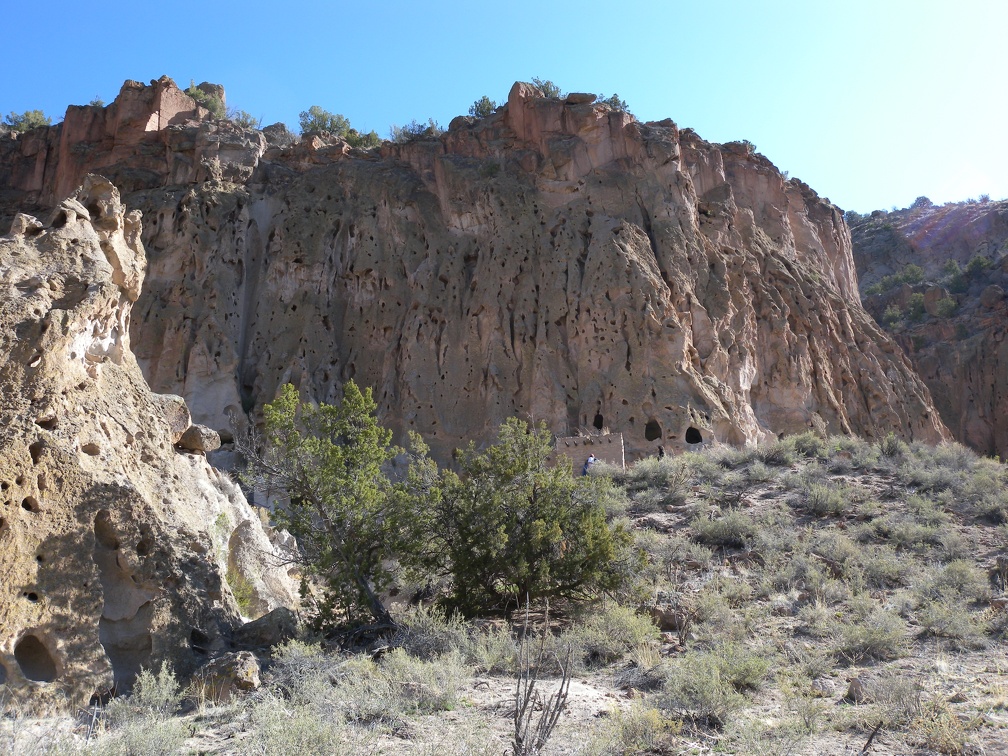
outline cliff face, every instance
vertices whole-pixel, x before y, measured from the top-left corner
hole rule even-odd
[[[1008,202],[968,202],[938,206],[922,200],[913,207],[889,213],[878,211],[866,217],[850,217],[855,256],[866,307],[899,343],[930,390],[942,418],[957,440],[984,454],[1008,457],[1008,299]]]
[[[295,600],[294,585],[285,573],[267,564],[248,569],[248,552],[272,552],[269,541],[237,486],[210,466],[203,455],[179,451],[173,446],[191,424],[182,398],[152,394],[130,350],[130,313],[140,293],[146,264],[138,211],[126,212],[116,189],[103,178],[92,176],[43,223],[28,215],[16,215],[11,234],[0,239],[0,590],[0,677],[12,694],[85,704],[93,694],[130,685],[140,668],[168,660],[182,674],[192,670],[240,621],[237,604],[223,576],[230,566],[251,590],[249,609],[260,612]]]
[[[505,417],[518,414],[545,420],[558,435],[591,424],[624,432],[630,456],[683,442],[689,427],[718,440],[745,444],[811,427],[876,437],[891,430],[904,437],[934,440],[947,435],[925,389],[900,351],[860,306],[848,232],[839,211],[797,180],[786,181],[770,163],[739,144],[713,145],[669,122],[642,124],[581,94],[549,100],[527,84],[515,84],[506,106],[485,120],[459,117],[443,136],[362,152],[316,135],[290,145],[277,128],[248,133],[208,121],[187,122],[144,134],[131,150],[179,144],[187,133],[203,167],[181,182],[170,147],[161,174],[134,185],[128,201],[145,212],[144,242],[152,260],[146,289],[134,312],[137,356],[153,386],[185,396],[196,419],[226,432],[229,412],[249,410],[272,398],[280,382],[295,381],[305,395],[332,401],[346,378],[375,387],[383,418],[400,434],[417,429],[441,458],[466,439],[486,439]],[[215,147],[241,142],[245,151]]]

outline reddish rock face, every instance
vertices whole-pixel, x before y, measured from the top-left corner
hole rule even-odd
[[[624,435],[629,459],[662,446],[682,449],[688,427],[700,430],[705,440],[751,443],[806,429],[934,440],[947,436],[925,389],[901,353],[860,306],[848,232],[839,210],[741,144],[713,145],[667,121],[645,124],[588,98],[549,99],[519,82],[504,107],[486,119],[456,119],[446,134],[364,152],[322,140],[267,146],[261,132],[237,131],[230,143],[221,124],[173,125],[140,140],[137,161],[155,138],[165,147],[164,168],[127,197],[146,214],[144,241],[152,262],[145,291],[134,312],[135,350],[153,386],[185,397],[196,421],[227,432],[229,414],[262,406],[284,381],[294,381],[308,397],[333,401],[347,377],[374,387],[384,420],[400,434],[419,430],[442,459],[467,439],[489,439],[502,419],[515,414],[544,419],[559,436],[599,422]],[[192,158],[180,145],[192,132],[206,170],[172,168]]]
[[[914,207],[888,213],[878,211],[864,218],[851,216],[855,258],[862,283],[865,306],[899,343],[930,390],[942,418],[957,440],[981,453],[1008,458],[1008,305],[1004,293],[1008,286],[1008,202],[967,202],[936,206],[921,199]],[[905,277],[910,265],[918,266],[912,283],[894,284],[894,277]],[[922,295],[923,309],[913,300]]]

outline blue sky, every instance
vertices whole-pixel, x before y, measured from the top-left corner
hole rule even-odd
[[[97,95],[111,103],[125,79],[148,81],[167,73],[185,88],[191,79],[224,84],[230,106],[247,110],[267,124],[282,121],[296,127],[299,112],[314,104],[347,116],[355,127],[388,136],[389,126],[432,117],[444,126],[484,94],[502,103],[514,81],[538,77],[554,80],[564,91],[617,92],[641,120],[671,119],[711,141],[750,140],[773,162],[843,208],[861,211],[906,206],[922,194],[939,203],[987,195],[1008,198],[1008,92],[1005,85],[1008,3],[1001,0],[888,0],[744,2],[539,1],[487,2],[259,2],[108,2],[85,4],[59,1],[40,4],[18,3],[4,11],[5,47],[0,73],[0,112],[40,108],[58,120],[68,104],[85,104]]]

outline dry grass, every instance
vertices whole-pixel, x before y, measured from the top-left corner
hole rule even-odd
[[[624,520],[647,557],[644,569],[634,568],[623,589],[594,607],[551,607],[552,623],[535,629],[549,634],[542,674],[557,675],[558,661],[570,647],[576,674],[567,709],[547,753],[559,754],[700,753],[856,753],[880,720],[889,752],[975,753],[998,743],[1008,723],[1008,610],[1004,606],[1007,577],[996,569],[997,556],[1008,556],[1008,476],[1004,466],[949,443],[932,448],[888,438],[876,443],[804,433],[758,449],[716,448],[675,458],[645,460],[617,476],[607,513]],[[518,635],[509,621],[472,622],[427,607],[398,614],[400,629],[382,653],[335,653],[297,640],[277,649],[264,671],[262,689],[225,707],[187,708],[169,669],[145,674],[132,695],[112,702],[89,742],[74,711],[40,730],[29,713],[7,704],[0,720],[0,750],[18,753],[214,753],[500,754],[508,745]],[[647,611],[655,603],[676,607],[687,621],[660,634]],[[844,698],[854,677],[865,681],[865,694],[856,704]]]

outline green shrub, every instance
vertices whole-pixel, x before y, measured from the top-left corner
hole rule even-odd
[[[209,93],[199,87],[191,80],[190,85],[185,91],[197,104],[207,110],[214,119],[222,119],[226,117],[226,111],[225,106],[221,99],[217,96]]]
[[[596,735],[588,750],[589,754],[596,753],[608,756],[633,756],[646,753],[664,753],[663,746],[671,736],[677,735],[682,730],[682,722],[665,716],[655,708],[650,708],[635,698],[628,710],[616,709],[612,716],[610,724],[603,733]]]
[[[433,119],[428,119],[427,123],[421,123],[414,120],[404,126],[400,126],[393,124],[390,128],[390,140],[396,143],[402,144],[420,138],[435,138],[439,136],[443,133],[442,127]]]
[[[105,710],[109,723],[114,727],[139,719],[162,718],[169,717],[177,712],[182,700],[181,690],[173,671],[167,663],[163,663],[159,671],[156,675],[147,669],[141,669],[135,681],[130,695],[113,699]]]
[[[244,110],[228,108],[227,113],[227,118],[238,126],[245,128],[258,129],[261,127],[262,117],[256,118],[250,113]]]
[[[755,523],[746,515],[738,511],[731,511],[718,518],[710,519],[700,516],[695,517],[690,523],[694,538],[699,542],[711,546],[721,546],[739,548],[743,548],[752,543],[757,531]]]
[[[19,113],[12,112],[3,118],[5,122],[15,133],[22,133],[38,127],[51,125],[51,118],[47,116],[40,110],[35,109]]]
[[[689,651],[670,665],[668,677],[664,690],[655,697],[656,703],[675,717],[689,720],[722,729],[728,723],[732,715],[742,707],[745,699],[732,684],[730,675],[726,675],[721,657],[715,652]]]
[[[787,467],[793,464],[795,460],[795,442],[792,440],[783,440],[760,446],[755,449],[754,454],[755,458],[764,464],[776,467]]]
[[[842,515],[850,504],[851,492],[847,486],[830,483],[812,483],[802,494],[798,504],[803,509],[820,517]]]
[[[381,143],[381,138],[373,131],[364,134],[351,126],[349,120],[340,114],[335,114],[316,105],[312,105],[307,111],[302,111],[299,115],[299,124],[302,134],[313,133],[327,133],[345,140],[352,148],[369,149],[376,147]]]
[[[619,587],[623,575],[616,562],[633,538],[619,523],[608,524],[603,503],[610,482],[593,476],[572,477],[568,467],[551,465],[552,437],[543,424],[533,428],[513,417],[500,426],[497,442],[480,452],[473,443],[457,454],[461,474],[445,470],[421,510],[425,519],[426,547],[418,562],[433,573],[452,576],[451,605],[470,615],[505,610],[529,599],[556,598],[583,600]]]
[[[879,453],[886,458],[895,458],[906,452],[906,446],[902,441],[897,438],[893,432],[889,432],[878,444]]]
[[[614,94],[608,97],[603,97],[602,95],[598,95],[597,101],[610,107],[612,110],[630,113],[626,101],[620,98],[615,92]]]
[[[392,639],[392,644],[402,648],[412,656],[426,660],[454,651],[463,653],[469,643],[469,626],[459,613],[453,613],[449,618],[443,609],[436,606],[428,608],[420,605],[397,618],[397,629]]]
[[[251,732],[244,746],[247,752],[265,756],[288,756],[295,753],[304,756],[325,756],[349,753],[341,738],[338,723],[319,716],[312,706],[291,706],[289,702],[271,695],[266,695],[257,701],[250,712]]]
[[[639,614],[632,609],[614,604],[610,604],[588,616],[559,637],[558,646],[563,649],[569,644],[574,652],[574,657],[589,667],[608,665],[620,659],[631,650],[649,642],[658,641],[658,631],[650,617]]]
[[[314,624],[320,629],[344,623],[372,622],[391,627],[394,623],[380,595],[392,582],[392,567],[388,560],[395,556],[413,554],[421,547],[414,499],[401,484],[392,485],[382,467],[400,451],[391,445],[391,432],[380,426],[374,416],[377,407],[368,388],[362,393],[351,379],[344,384],[342,401],[338,405],[301,403],[297,389],[290,384],[283,385],[277,400],[264,406],[265,433],[262,439],[239,439],[239,447],[250,466],[244,480],[254,488],[287,492],[291,504],[274,509],[274,519],[295,537],[299,551],[296,556],[303,568],[303,592],[312,598]],[[309,580],[316,579],[322,584],[318,595],[309,590]]]
[[[532,82],[543,94],[546,98],[560,98],[562,95],[560,88],[550,80],[544,80],[537,77],[533,77]]]
[[[935,306],[935,313],[937,317],[944,318],[948,318],[955,314],[958,308],[958,304],[955,298],[948,296],[950,297],[944,297],[938,300]]]
[[[907,306],[907,316],[911,321],[916,322],[922,319],[925,314],[924,298],[924,294],[919,292],[911,294],[909,298]]]
[[[800,456],[813,459],[826,455],[827,450],[825,438],[811,431],[806,431],[804,433],[791,437],[790,441],[794,449]]]
[[[146,713],[128,721],[98,743],[99,751],[103,756],[172,756],[184,752],[184,745],[189,735],[189,727],[183,720],[150,713]]]
[[[907,636],[905,624],[898,615],[885,610],[875,609],[862,618],[856,618],[840,627],[835,644],[835,652],[841,657],[853,663],[868,659],[885,660],[899,657],[905,652],[907,644]]]
[[[448,653],[430,661],[417,660],[400,648],[396,648],[383,656],[379,667],[382,677],[388,681],[393,691],[399,691],[405,703],[405,711],[412,713],[429,714],[453,709],[457,706],[459,693],[470,676],[470,672],[459,652]]]
[[[493,114],[497,107],[497,103],[484,95],[470,106],[469,111],[469,115],[481,118],[485,118]]]
[[[921,283],[924,279],[924,269],[915,264],[909,264],[900,271],[883,277],[880,281],[865,290],[866,295],[878,295],[884,293],[904,284],[915,285]]]

